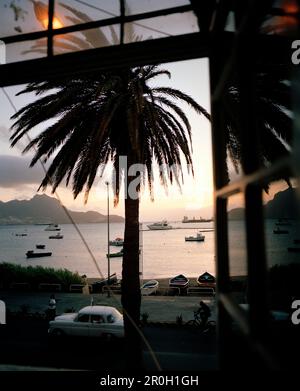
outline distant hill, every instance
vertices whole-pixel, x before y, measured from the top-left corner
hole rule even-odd
[[[289,218],[294,219],[299,217],[300,200],[299,199],[295,188],[289,188],[275,194],[274,198],[267,203],[264,207],[265,213],[266,218],[270,219]],[[228,211],[228,216],[229,220],[240,220],[244,219],[244,215],[245,211],[244,208],[236,208]]]
[[[34,224],[51,223],[64,224],[71,223],[57,199],[46,195],[35,195],[32,199],[19,201],[20,200],[14,200],[7,202],[0,202],[0,224]],[[77,212],[68,210],[70,214],[76,223],[103,223],[107,221],[107,216],[94,211],[82,212]],[[124,218],[117,215],[110,215],[110,222],[123,222]]]

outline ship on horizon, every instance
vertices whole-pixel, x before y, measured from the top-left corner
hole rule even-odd
[[[197,220],[194,216],[193,219],[190,219],[186,216],[185,215],[182,221],[182,223],[205,223],[214,221],[211,219],[205,219],[201,217],[198,219]]]

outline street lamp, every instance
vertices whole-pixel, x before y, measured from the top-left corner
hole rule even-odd
[[[41,2],[42,1],[31,0],[32,4],[33,3],[35,15],[37,19],[43,26],[46,30],[48,27],[48,21],[49,23],[48,16],[48,6]],[[63,25],[61,21],[55,15],[53,18],[53,29],[58,29],[63,27]]]
[[[105,183],[107,187],[107,256],[108,268],[107,287],[108,297],[110,297],[110,287],[109,289],[110,281],[110,223],[109,204],[109,183],[107,180]]]

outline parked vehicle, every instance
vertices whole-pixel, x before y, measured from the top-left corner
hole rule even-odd
[[[83,308],[77,313],[68,313],[57,316],[54,320],[49,322],[48,334],[52,336],[65,336],[100,337],[110,339],[114,337],[120,338],[124,337],[124,327],[123,316],[116,308],[108,306],[100,306],[97,305],[93,306],[88,306]]]

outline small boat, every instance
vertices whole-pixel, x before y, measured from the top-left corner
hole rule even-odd
[[[49,224],[48,227],[45,228],[45,231],[59,231],[62,229],[56,224]]]
[[[169,285],[170,287],[185,288],[189,285],[189,279],[187,278],[183,275],[179,275],[169,280]]]
[[[27,235],[27,233],[22,233],[18,234],[19,233],[15,234],[15,236],[20,237],[26,237]]]
[[[157,222],[146,226],[151,230],[169,230],[173,228],[171,225],[170,226],[166,220],[165,220],[161,222]]]
[[[111,274],[108,280],[108,278],[98,281],[94,281],[96,282],[92,283],[92,289],[93,293],[98,293],[102,292],[102,288],[107,285],[113,285],[117,283],[118,282],[116,273]]]
[[[110,245],[115,246],[123,246],[124,244],[124,240],[121,238],[117,238],[109,242]]]
[[[205,236],[200,232],[199,231],[195,237],[191,236],[185,237],[185,241],[201,242],[203,242],[205,240]]]
[[[49,239],[63,239],[63,235],[62,235],[59,233],[55,234],[57,235],[53,235],[49,236]]]
[[[156,280],[150,280],[142,285],[141,290],[141,294],[145,296],[151,295],[156,293],[159,285],[159,282]]]
[[[123,247],[119,252],[115,253],[111,253],[109,254],[109,258],[122,257],[123,257]],[[106,254],[106,257],[108,257],[108,254]]]
[[[45,249],[45,245],[41,244],[37,244],[36,247],[36,249]]]
[[[299,253],[300,251],[300,247],[289,247],[287,248],[288,252],[293,252],[296,253],[294,252]]]
[[[42,252],[44,253],[39,252],[35,252],[32,250],[28,250],[26,254],[27,258],[32,258],[47,257],[52,255],[52,252]]]
[[[279,228],[278,226],[277,228],[273,230],[273,234],[288,234],[289,232],[288,230],[284,230]]]
[[[216,283],[216,278],[211,274],[207,272],[205,272],[198,277],[197,282],[198,285],[201,286],[211,287],[215,287]]]

